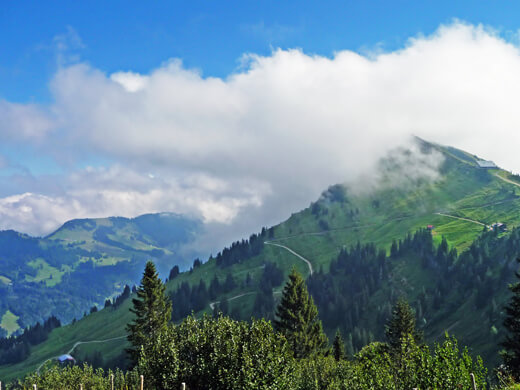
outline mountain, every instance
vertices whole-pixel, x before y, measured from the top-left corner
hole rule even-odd
[[[42,238],[31,237],[14,231],[0,231],[0,335],[8,335],[53,315],[57,316],[62,322],[69,322],[74,318],[78,318],[93,305],[103,304],[105,299],[121,293],[125,284],[134,285],[139,279],[142,268],[146,260],[153,259],[164,272],[176,264],[183,268],[187,265],[186,260],[178,252],[181,246],[193,240],[201,226],[200,222],[169,213],[143,215],[132,219],[117,217],[94,219],[80,219],[68,221],[52,234]]]
[[[420,156],[409,150],[401,150],[382,159],[375,181],[370,178],[356,186],[335,185],[324,191],[321,197],[307,208],[292,215],[288,220],[233,244],[202,264],[195,262],[189,272],[171,274],[166,288],[173,301],[173,320],[178,321],[193,310],[196,316],[219,309],[237,318],[246,319],[252,315],[272,318],[274,305],[280,296],[283,281],[294,266],[306,277],[309,290],[317,303],[326,332],[330,337],[340,328],[350,354],[371,340],[383,340],[384,326],[392,303],[400,296],[404,296],[416,310],[417,319],[429,344],[441,340],[445,331],[456,336],[462,345],[468,345],[472,353],[481,354],[489,366],[497,363],[498,344],[503,336],[502,308],[508,298],[507,284],[514,280],[514,271],[518,266],[516,259],[520,254],[520,177],[498,168],[480,168],[481,158],[457,149],[416,140]],[[79,341],[97,341],[80,345],[71,351],[77,357],[110,365],[120,361],[125,342],[125,326],[131,319],[131,300],[127,299],[116,307],[105,308],[72,324],[54,329],[43,343],[32,346],[30,356],[21,363],[0,367],[0,377],[13,378],[35,369],[48,359],[68,351]],[[423,160],[438,162],[428,175],[417,174]]]

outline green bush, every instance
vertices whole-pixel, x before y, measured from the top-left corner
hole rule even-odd
[[[443,342],[435,345],[433,350],[424,345],[417,345],[413,336],[409,334],[402,337],[399,349],[390,348],[388,344],[377,342],[367,345],[350,361],[342,359],[338,361],[332,356],[315,355],[305,359],[295,359],[285,338],[274,331],[271,322],[254,320],[250,323],[235,321],[226,317],[213,318],[206,316],[199,320],[189,316],[179,326],[170,326],[158,334],[156,338],[141,350],[139,361],[134,370],[128,372],[95,370],[89,366],[53,367],[40,375],[32,374],[14,388],[32,390],[32,383],[37,384],[39,389],[51,390],[76,389],[82,384],[84,389],[110,389],[110,375],[115,374],[115,389],[137,389],[139,385],[139,374],[145,375],[145,389],[179,389],[184,381],[189,389],[205,390],[238,389],[323,390],[396,390],[417,388],[421,390],[439,390],[472,389],[470,373],[475,375],[478,390],[486,389],[486,372],[480,358],[473,360],[466,349],[460,350],[455,338],[446,336]]]
[[[216,319],[206,316],[199,320],[189,317],[176,327],[171,327],[161,335],[149,350],[143,350],[138,366],[139,371],[145,373],[147,378],[151,378],[157,388],[176,389],[184,381],[189,389],[290,389],[291,373],[293,367],[291,353],[284,338],[275,332],[270,324],[264,320],[254,321],[250,324],[236,321],[222,316]]]
[[[96,370],[86,364],[82,367],[78,366],[64,367],[54,366],[40,375],[33,373],[17,384],[8,388],[11,389],[17,389],[32,390],[35,383],[38,389],[47,390],[79,389],[79,385],[82,384],[84,389],[111,390],[111,375],[114,375],[114,388],[118,390],[136,390],[140,388],[140,378],[136,371],[131,371],[124,373],[120,370],[104,372],[101,368]]]

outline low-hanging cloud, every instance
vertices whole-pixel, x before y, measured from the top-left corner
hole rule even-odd
[[[440,28],[432,36],[411,38],[405,48],[393,52],[362,55],[352,51],[339,51],[331,58],[307,54],[300,50],[275,50],[270,56],[244,55],[242,69],[224,79],[203,76],[199,71],[185,68],[180,60],[171,60],[145,75],[124,70],[108,75],[84,62],[60,68],[51,82],[53,103],[44,107],[25,106],[38,114],[39,122],[21,133],[29,137],[44,134],[47,146],[39,148],[64,165],[94,157],[113,162],[103,168],[77,170],[62,177],[63,193],[25,194],[20,201],[0,200],[0,219],[24,206],[22,200],[42,196],[55,203],[55,224],[71,217],[118,214],[130,216],[153,211],[171,211],[198,216],[212,226],[217,222],[227,238],[241,236],[281,220],[316,199],[327,186],[352,180],[377,169],[377,161],[390,150],[409,143],[411,135],[469,150],[512,170],[520,171],[516,148],[520,143],[520,115],[516,106],[520,96],[520,54],[518,47],[486,28],[457,22]],[[37,213],[33,212],[33,228],[28,218],[25,231],[41,233],[51,227],[42,228]],[[12,134],[11,126],[0,126],[0,137]],[[24,187],[16,197],[32,190]],[[18,119],[10,114],[14,125]]]

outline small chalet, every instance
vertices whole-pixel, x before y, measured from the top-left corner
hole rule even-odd
[[[502,232],[507,230],[507,225],[504,223],[497,222],[497,223],[492,224],[491,227],[492,230]]]
[[[75,360],[71,355],[67,354],[60,355],[57,359],[60,364],[64,364],[68,362],[70,362],[74,363],[75,361]]]
[[[478,167],[484,169],[491,169],[498,168],[496,164],[493,161],[479,160],[477,162]]]
[[[433,225],[427,225],[427,230],[431,231],[435,228],[434,227]]]

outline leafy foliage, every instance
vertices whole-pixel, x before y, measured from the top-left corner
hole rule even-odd
[[[77,389],[81,383],[84,389],[111,389],[111,376],[114,375],[114,389],[119,390],[138,390],[140,387],[140,379],[137,371],[131,371],[124,373],[119,370],[106,372],[101,369],[93,369],[91,366],[86,365],[82,366],[63,367],[55,366],[40,375],[36,373],[29,375],[23,380],[7,388],[12,389],[21,389],[28,390],[33,389],[33,384],[36,384],[38,389],[52,390]]]
[[[270,324],[263,320],[258,321],[254,320],[251,324],[235,321],[223,316],[216,319],[206,316],[199,320],[189,316],[177,327],[170,327],[161,332],[153,344],[144,349],[137,368],[154,382],[155,388],[173,389],[180,388],[181,382],[186,382],[188,389],[287,389],[291,381],[291,374],[293,369],[291,352],[284,338],[274,332]]]
[[[114,374],[114,389],[136,389],[139,382],[139,375],[144,375],[146,389],[177,389],[183,381],[189,389],[213,390],[234,389],[265,389],[310,390],[321,389],[364,390],[433,389],[454,390],[471,388],[470,374],[474,374],[478,389],[486,389],[486,372],[480,358],[473,360],[466,349],[461,350],[453,337],[446,336],[444,342],[435,345],[432,351],[425,345],[418,346],[410,335],[403,337],[401,344],[401,352],[397,359],[390,355],[388,345],[378,342],[367,345],[351,360],[337,360],[332,356],[315,355],[301,359],[295,359],[285,338],[274,331],[270,323],[262,320],[250,323],[235,321],[226,317],[212,318],[206,316],[199,320],[189,316],[178,326],[170,326],[157,333],[152,343],[142,350],[137,368],[125,373],[118,371],[114,373],[88,367],[54,367],[40,375],[32,374],[9,389],[31,389],[33,383],[44,389],[77,388],[81,382],[85,388],[110,389],[110,375]]]

